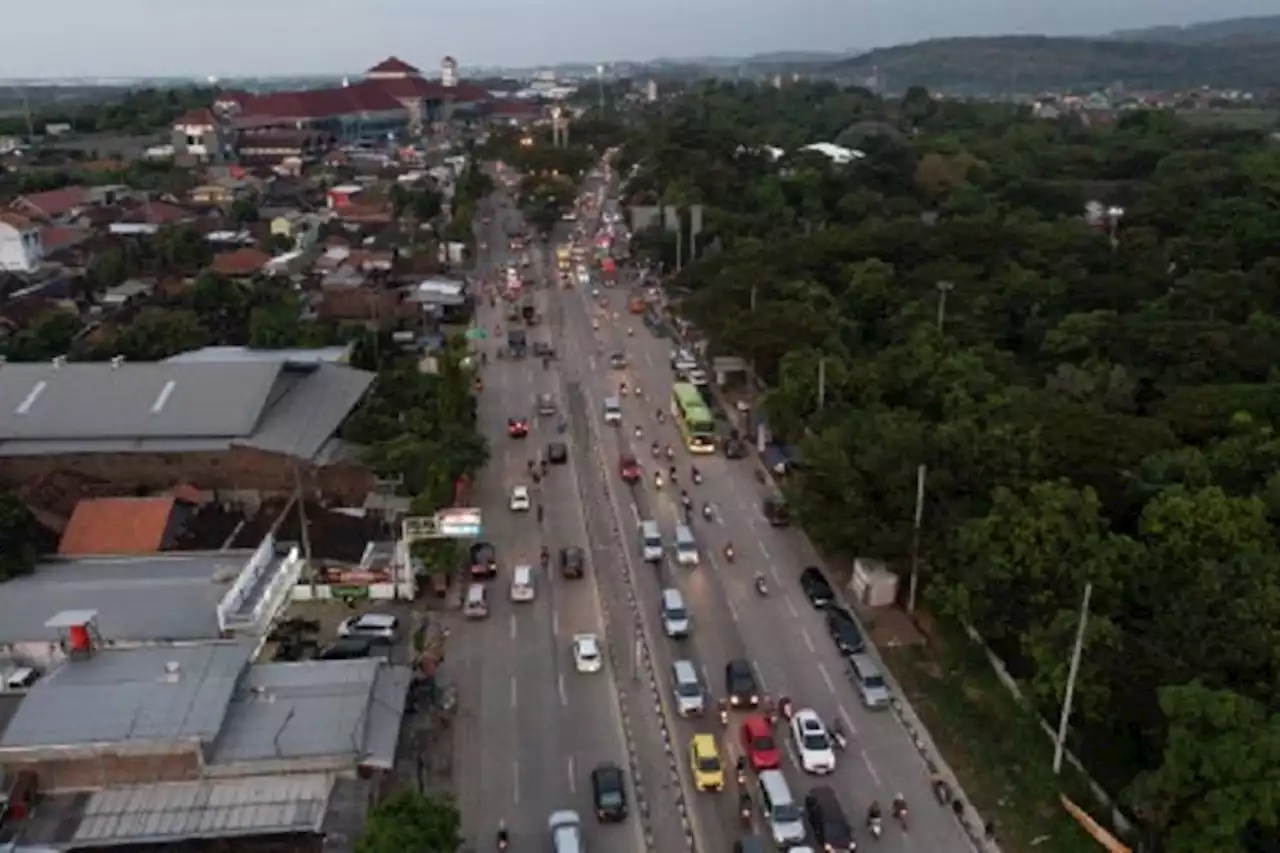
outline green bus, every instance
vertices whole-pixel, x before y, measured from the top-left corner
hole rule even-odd
[[[688,450],[693,453],[711,454],[715,452],[715,432],[714,421],[710,411],[697,388],[689,383],[675,383],[673,387],[671,411],[684,437]]]

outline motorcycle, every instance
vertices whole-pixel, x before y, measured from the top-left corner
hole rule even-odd
[[[846,751],[848,744],[848,738],[841,725],[837,723],[831,728],[831,733],[832,741],[839,750]]]
[[[793,703],[789,697],[786,697],[779,701],[779,709],[783,718],[789,722],[792,720],[793,710]]]
[[[740,815],[744,825],[750,826],[752,818],[752,806],[748,796],[744,794],[740,801]]]
[[[654,477],[654,484],[657,489],[661,489],[663,486],[663,480],[661,472],[655,472]]]
[[[726,559],[729,563],[734,563],[734,550],[732,545],[726,545],[724,549],[724,555]]]
[[[875,816],[868,819],[868,828],[873,838],[879,839],[881,836],[883,831],[882,820],[879,816]]]
[[[695,469],[691,473],[691,478],[694,485],[702,485],[702,476],[701,472]]]
[[[702,511],[702,513],[704,520],[710,522],[713,518],[713,512],[710,504],[704,504]]]
[[[722,725],[723,726],[727,727],[729,722],[729,713],[727,707],[722,706],[719,710],[719,718]]]
[[[754,582],[755,589],[758,594],[763,597],[768,595],[768,590],[766,581],[763,575],[757,575]]]
[[[506,828],[504,827],[497,830],[496,841],[496,845],[499,852],[506,851],[509,845],[509,834]]]
[[[674,457],[674,451],[672,447],[668,446],[665,450],[665,454],[668,461],[672,461]]]

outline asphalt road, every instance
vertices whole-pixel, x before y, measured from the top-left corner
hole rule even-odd
[[[553,466],[540,487],[531,484],[525,464],[556,437],[556,418],[536,418],[535,396],[550,391],[563,406],[562,379],[558,370],[544,370],[537,359],[497,360],[493,326],[507,323],[485,303],[476,321],[489,329],[491,339],[478,346],[489,356],[478,410],[483,430],[491,442],[492,459],[475,484],[476,501],[483,511],[485,540],[495,545],[501,570],[490,584],[490,617],[466,623],[450,646],[459,689],[460,711],[454,764],[465,836],[480,850],[491,843],[501,819],[511,831],[513,851],[541,849],[547,844],[546,818],[556,809],[573,808],[582,816],[587,849],[643,850],[643,835],[635,815],[620,825],[597,824],[588,780],[591,768],[604,761],[628,765],[614,672],[607,664],[599,674],[576,673],[570,647],[575,633],[603,633],[594,559],[582,580],[561,579],[554,557],[563,545],[588,546],[577,482],[577,448],[566,465]],[[479,259],[480,272],[501,267],[509,260],[503,226],[517,218],[509,209],[488,227],[483,237],[490,247]],[[510,600],[512,567],[522,563],[533,565],[539,581],[534,601],[520,604]],[[529,485],[546,512],[540,525],[535,512],[513,513],[508,509],[509,490],[516,484]],[[530,417],[534,428],[526,440],[509,439],[505,422],[510,415]],[[553,552],[551,571],[544,575],[537,566],[543,544]],[[536,296],[545,315],[550,312],[550,294],[540,289]],[[534,273],[545,278],[550,268],[538,253]],[[530,341],[550,335],[546,325],[530,330]]]
[[[803,598],[797,580],[802,567],[818,562],[811,544],[797,531],[770,528],[759,509],[765,488],[756,481],[752,461],[687,454],[669,417],[659,425],[655,409],[669,410],[672,373],[668,365],[672,342],[655,338],[638,319],[625,314],[625,288],[602,290],[612,303],[602,312],[586,290],[575,290],[565,304],[562,350],[585,368],[583,385],[598,464],[609,471],[606,507],[632,541],[625,555],[654,653],[665,703],[662,709],[681,750],[696,731],[717,732],[729,766],[740,753],[736,734],[741,715],[736,714],[725,731],[713,715],[692,723],[671,714],[667,676],[671,660],[684,657],[699,663],[713,696],[724,696],[724,665],[733,658],[752,660],[762,689],[774,696],[790,695],[796,708],[813,707],[827,723],[839,717],[853,737],[848,751],[837,754],[837,771],[821,780],[804,776],[789,745],[783,766],[798,800],[817,783],[834,787],[861,843],[874,843],[862,829],[868,804],[878,799],[886,811],[885,833],[876,846],[889,851],[963,851],[970,846],[951,814],[937,805],[918,751],[890,712],[864,709],[847,677],[847,667],[828,637],[821,616]],[[634,532],[640,519],[657,519],[670,548],[679,509],[678,488],[654,489],[649,444],[655,438],[674,447],[681,481],[700,506],[709,500],[717,518],[710,524],[697,515],[693,527],[703,549],[698,568],[677,567],[671,555],[657,568],[641,564]],[[700,851],[727,851],[742,833],[733,782],[722,794],[690,794],[692,825]],[[681,588],[695,624],[688,640],[670,641],[658,629],[659,590],[669,585]],[[607,427],[602,420],[601,399],[616,394],[620,379],[643,389],[644,400],[624,399],[624,427]],[[632,489],[616,476],[616,459],[625,451],[634,452],[646,469],[645,483]],[[886,818],[894,793],[904,794],[911,808],[908,832]],[[631,365],[626,371],[610,371],[605,356],[618,348],[627,351]],[[768,578],[771,594],[761,598],[751,583],[756,571]],[[605,594],[624,581],[618,574],[600,575]],[[704,473],[704,485],[695,488],[688,479],[691,462]],[[735,543],[736,561],[728,565],[720,551],[727,540]],[[693,790],[687,761],[678,762],[686,792]],[[644,439],[634,439],[634,426],[641,425]],[[767,830],[757,822],[757,833],[767,837]],[[790,743],[783,729],[778,739]]]

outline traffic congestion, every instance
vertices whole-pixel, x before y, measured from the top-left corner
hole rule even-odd
[[[940,808],[919,755],[888,709],[890,691],[858,620],[800,532],[790,527],[786,505],[717,399],[713,371],[694,337],[676,337],[657,282],[625,259],[626,230],[607,158],[585,183],[575,211],[545,240],[525,228],[510,193],[515,178],[497,167],[498,188],[478,226],[480,294],[472,338],[481,365],[480,420],[491,442],[491,461],[477,482],[487,539],[471,544],[464,612],[472,623],[459,644],[461,705],[476,709],[461,732],[470,758],[459,765],[459,798],[468,838],[494,837],[498,847],[576,853],[587,849],[757,851],[855,850],[868,843],[893,851],[961,850],[967,844],[953,819]]]

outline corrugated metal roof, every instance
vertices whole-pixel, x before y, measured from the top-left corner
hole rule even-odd
[[[0,749],[139,741],[168,741],[194,739],[208,743],[217,736],[239,677],[249,659],[251,644],[223,642],[184,646],[167,646],[100,650],[89,658],[69,661],[35,684],[0,738]]]
[[[72,846],[96,846],[174,842],[185,839],[320,831],[334,780],[326,774],[299,774],[199,782],[157,784],[105,790],[92,795],[86,804],[78,828],[72,840]]]
[[[21,364],[0,365],[0,455],[21,456],[66,453],[191,452],[224,450],[237,443],[313,460],[373,382],[374,374],[335,364],[296,364],[279,357],[270,360],[190,361],[112,365],[107,363]]]
[[[366,738],[366,723],[379,671],[388,667],[382,660],[370,658],[345,661],[318,661],[264,664],[250,668],[226,715],[226,719],[210,758],[210,763],[221,764],[250,761],[348,755],[356,761],[363,757]]]

